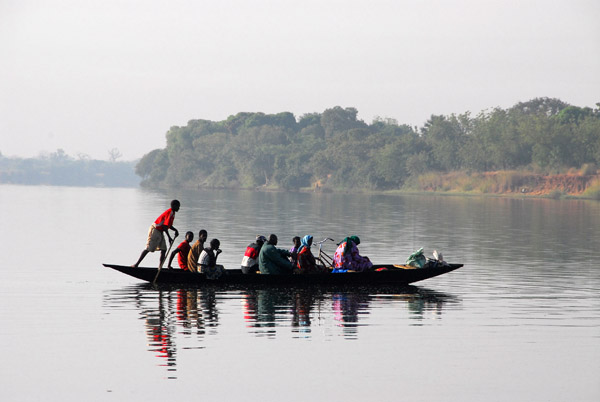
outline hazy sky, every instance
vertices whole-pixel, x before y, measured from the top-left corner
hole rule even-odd
[[[0,0],[0,152],[5,156],[34,156],[61,148],[74,157],[82,153],[98,159],[108,159],[108,149],[119,148],[125,160],[132,160],[166,144],[165,134],[172,125],[185,126],[190,119],[222,120],[241,111],[272,113],[287,111],[299,116],[337,106],[358,108],[360,118],[369,124],[375,116],[395,118],[400,123],[421,126],[431,114],[475,113],[498,106],[505,108],[536,97],[555,97],[578,106],[593,106],[600,101],[600,0],[567,0],[563,1],[407,0],[384,1],[188,0]]]

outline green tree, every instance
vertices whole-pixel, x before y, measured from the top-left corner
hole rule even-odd
[[[136,168],[145,185],[238,186],[249,188],[266,185],[276,185],[287,190],[306,187],[317,181],[326,186],[343,189],[384,189],[400,187],[410,178],[428,171],[453,171],[463,169],[478,171],[521,168],[532,165],[551,171],[593,163],[600,164],[600,109],[580,108],[569,105],[557,99],[537,98],[506,109],[498,108],[483,112],[472,118],[469,112],[459,115],[433,115],[420,130],[387,118],[375,118],[370,126],[357,119],[357,109],[336,107],[317,113],[304,114],[296,121],[294,114],[287,112],[274,114],[254,113],[239,113],[222,121],[190,120],[185,127],[172,127],[167,133],[167,146],[165,150],[155,150],[143,157]]]
[[[520,102],[513,106],[509,111],[510,112],[528,115],[539,115],[548,117],[557,115],[564,109],[570,105],[558,99],[554,98],[540,97],[542,98],[537,98],[524,102]]]
[[[169,161],[168,154],[166,149],[155,149],[142,157],[135,168],[135,173],[143,179],[143,183],[150,184],[158,184],[164,180],[167,174],[167,171],[169,167]]]
[[[596,113],[592,116],[585,117],[578,125],[574,140],[577,145],[576,158],[576,164],[581,165],[587,163],[592,163],[600,167],[600,113]]]
[[[453,115],[449,117],[443,116],[432,116],[427,122],[422,130],[422,134],[426,142],[431,149],[431,154],[432,160],[431,165],[436,169],[443,171],[450,171],[458,169],[462,166],[459,151],[466,141],[467,130],[469,126],[469,119],[468,114],[459,116]]]
[[[570,127],[566,126],[555,120],[545,119],[538,119],[534,134],[535,142],[532,148],[532,162],[538,166],[556,171],[563,166],[568,166],[569,161],[572,150],[572,136],[570,131]]]
[[[321,126],[321,114],[317,113],[309,113],[301,116],[297,124],[298,131],[299,130],[301,130],[309,126]]]
[[[405,149],[403,145],[399,140],[383,147],[376,155],[374,160],[375,164],[376,182],[378,187],[383,189],[394,188],[398,188],[402,185],[408,174],[406,163],[406,154],[404,153]]]
[[[336,133],[348,130],[354,128],[362,128],[366,126],[363,121],[358,121],[357,118],[358,111],[354,108],[341,108],[339,105],[333,108],[325,110],[321,116],[321,121],[320,123],[324,130],[326,138],[332,137]]]

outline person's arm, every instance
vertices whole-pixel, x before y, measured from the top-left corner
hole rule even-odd
[[[215,264],[216,264],[218,257],[222,252],[222,250],[221,249],[217,249],[215,255]]]
[[[287,258],[292,257],[292,253],[287,250],[283,249],[276,248],[277,251],[279,255],[283,258]]]
[[[173,269],[172,264],[172,262],[174,258],[177,253],[181,252],[182,251],[178,248],[176,248],[170,255],[168,263],[168,269]]]
[[[173,243],[176,237],[178,237],[179,233],[176,228],[175,228],[172,226],[168,227],[167,227],[164,232],[165,232],[168,238],[170,243]],[[171,237],[170,232],[169,234],[169,229],[173,230],[174,232],[174,237]]]
[[[178,231],[175,227],[171,226],[170,225],[170,229],[174,231],[174,238],[178,237],[179,236],[179,232]]]
[[[292,268],[292,263],[289,261],[287,257],[291,256],[291,254],[288,250],[280,249],[275,249],[279,252],[273,254],[273,262],[284,270],[290,272],[292,271],[293,267]]]
[[[297,261],[298,259],[298,254],[297,250],[289,253],[291,254],[289,258],[289,259],[293,266]]]

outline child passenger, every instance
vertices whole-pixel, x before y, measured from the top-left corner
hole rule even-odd
[[[185,240],[181,243],[178,246],[171,254],[169,258],[168,267],[169,269],[173,269],[172,264],[173,258],[174,260],[175,255],[178,255],[178,264],[180,268],[184,270],[188,270],[187,261],[188,263],[188,255],[191,248],[190,244],[193,240],[194,236],[193,232],[187,231],[185,236]]]
[[[206,275],[207,279],[211,279],[212,280],[220,278],[225,272],[223,265],[217,265],[217,259],[219,255],[222,251],[220,249],[220,241],[217,239],[212,239],[210,242],[210,246],[204,249],[200,255],[199,260],[200,272]]]
[[[290,262],[291,262],[293,267],[296,267],[298,258],[298,253],[300,249],[301,245],[301,240],[299,236],[295,236],[292,240],[293,242],[293,246],[289,251],[291,255],[289,258]]]

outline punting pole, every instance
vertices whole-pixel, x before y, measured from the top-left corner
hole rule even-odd
[[[160,273],[162,267],[164,263],[167,259],[172,246],[177,236],[174,236],[172,241],[171,241],[167,251],[165,255],[165,258],[161,260],[160,264],[159,264],[157,273],[152,283],[155,285]]]

